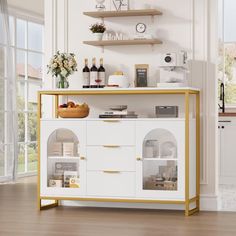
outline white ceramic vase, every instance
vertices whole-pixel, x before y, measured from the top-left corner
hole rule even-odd
[[[93,33],[95,40],[101,41],[103,38],[103,33]]]

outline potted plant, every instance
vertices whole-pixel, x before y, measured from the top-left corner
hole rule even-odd
[[[49,65],[47,65],[48,70],[48,74],[49,73],[53,74],[51,75],[57,77],[57,80],[56,87],[60,89],[68,88],[69,86],[68,77],[74,73],[76,70],[77,72],[77,63],[75,58],[75,54],[71,53],[60,53],[58,50],[57,52],[51,59]]]
[[[97,40],[102,40],[103,36],[103,34],[106,30],[106,26],[102,23],[97,23],[90,26],[91,33],[92,32],[96,39]]]

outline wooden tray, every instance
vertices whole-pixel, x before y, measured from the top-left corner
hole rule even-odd
[[[89,114],[89,108],[85,107],[86,108],[81,107],[77,107],[75,108],[58,108],[58,116],[62,118],[84,118],[88,116]]]

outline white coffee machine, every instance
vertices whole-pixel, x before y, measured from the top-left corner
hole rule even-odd
[[[185,52],[181,52],[179,53],[167,53],[160,55],[160,63],[159,61],[160,69],[160,81],[161,82],[157,83],[157,87],[181,87],[188,86],[187,76],[188,72],[187,67],[187,53]]]

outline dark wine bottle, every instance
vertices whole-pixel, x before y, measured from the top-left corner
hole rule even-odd
[[[92,66],[90,70],[90,84],[91,88],[97,88],[98,86],[98,70],[96,66],[96,58],[93,58],[92,61]]]
[[[88,59],[85,59],[85,65],[82,72],[83,72],[83,88],[89,88],[90,86],[90,71],[88,65]]]
[[[105,69],[103,65],[103,58],[101,58],[100,61],[100,67],[98,69],[98,78],[100,81],[99,87],[104,87],[105,85],[105,79],[106,81],[105,73]]]

